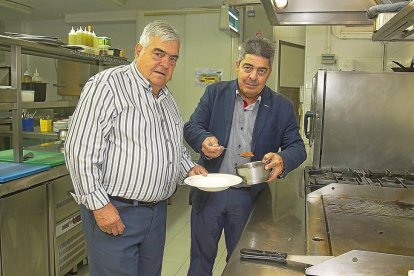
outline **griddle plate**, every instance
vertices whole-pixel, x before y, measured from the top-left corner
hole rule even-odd
[[[347,197],[330,195],[324,195],[322,196],[332,251],[332,255],[337,256],[354,249],[376,252],[384,252],[392,254],[414,256],[414,245],[413,241],[414,233],[414,205],[400,202],[366,198]],[[414,262],[411,267],[414,268]]]
[[[306,275],[330,276],[356,275],[362,276],[363,275],[402,275],[406,276],[408,271],[414,267],[414,257],[380,253],[356,250],[351,251],[326,261],[317,265],[312,266],[306,269]]]

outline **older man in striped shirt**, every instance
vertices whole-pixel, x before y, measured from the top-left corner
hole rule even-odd
[[[135,49],[136,58],[131,64],[106,70],[92,77],[85,86],[72,119],[65,147],[65,158],[75,189],[74,199],[80,204],[85,236],[88,248],[90,276],[99,275],[160,275],[165,238],[166,218],[166,200],[175,192],[177,183],[181,182],[186,175],[208,174],[204,168],[195,164],[183,144],[183,122],[175,102],[166,84],[171,77],[179,55],[180,40],[177,32],[165,22],[155,21],[146,26]]]

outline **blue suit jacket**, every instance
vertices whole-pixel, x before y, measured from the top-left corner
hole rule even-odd
[[[261,93],[261,100],[253,131],[251,151],[255,154],[251,161],[262,160],[263,156],[269,152],[277,152],[283,158],[285,165],[285,170],[281,177],[283,177],[292,170],[298,167],[306,158],[306,153],[303,141],[300,136],[298,127],[292,102],[284,96],[271,90],[266,85]],[[223,160],[224,154],[217,158],[207,160],[201,150],[201,144],[208,136],[215,136],[218,140],[220,145],[227,147],[229,139],[235,102],[237,80],[216,83],[208,86],[196,109],[184,127],[184,137],[188,144],[197,152],[201,154],[199,164],[205,167],[210,173],[214,173],[218,172]],[[190,193],[190,199],[195,210],[199,211],[207,198],[209,193],[193,188]],[[251,186],[252,197],[256,197],[266,183]]]

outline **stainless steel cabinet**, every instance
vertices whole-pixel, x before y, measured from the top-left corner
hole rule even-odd
[[[81,222],[79,207],[71,195],[73,191],[73,186],[70,177],[67,175],[62,177],[55,179],[48,184],[49,210],[50,218],[49,216],[50,240],[50,254],[51,260],[50,264],[52,273],[51,275],[58,276],[64,275],[78,265],[82,260],[86,258],[86,245],[84,239]]]
[[[0,212],[1,250],[2,276],[15,275],[21,275],[42,276],[49,275],[48,248],[48,215],[46,186],[43,185],[0,199]]]

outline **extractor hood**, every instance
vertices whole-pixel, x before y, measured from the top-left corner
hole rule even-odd
[[[261,0],[262,4],[264,7],[271,25],[275,26],[279,25],[283,26],[284,25],[368,25],[373,24],[371,20],[367,19],[366,12],[368,8],[379,4],[396,2],[391,0],[308,0],[288,0],[288,4],[286,8],[282,10],[276,9],[274,4],[275,0]]]

